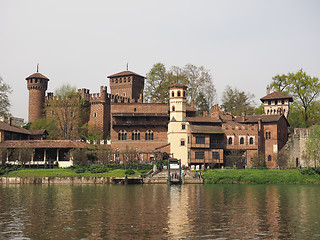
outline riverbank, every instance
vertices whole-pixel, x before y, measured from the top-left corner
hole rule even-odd
[[[320,184],[320,175],[315,173],[310,175],[308,174],[302,174],[301,171],[296,169],[292,170],[280,170],[262,169],[264,170],[256,169],[239,169],[241,170],[233,169],[214,169],[205,171],[202,175],[206,184],[231,184],[242,183],[265,184],[280,184],[284,183],[295,184],[310,184],[308,183]]]
[[[313,174],[307,171],[295,170],[275,170],[265,169],[261,170],[257,169],[243,169],[239,170],[235,169],[215,169],[211,170],[207,170],[201,174],[206,184],[237,184],[241,183],[258,184],[282,184],[286,183],[291,184],[320,184],[320,175],[316,173]],[[124,178],[126,174],[126,170],[122,169],[116,169],[101,173],[94,173],[87,171],[80,173],[75,172],[73,169],[63,169],[27,169],[9,172],[6,174],[0,176],[0,183],[6,184],[10,183],[19,184],[31,184],[33,183],[44,184],[109,184],[116,183],[115,178]],[[133,175],[127,175],[137,183],[134,179],[139,178],[139,183],[158,183],[150,180],[141,178],[142,172],[137,172],[135,169]],[[166,181],[161,182],[165,183]]]

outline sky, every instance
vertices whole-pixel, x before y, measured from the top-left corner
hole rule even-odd
[[[223,91],[227,85],[255,94],[255,101],[258,105],[260,98],[266,95],[266,87],[275,75],[296,72],[302,67],[310,76],[320,77],[320,1],[314,0],[189,0],[120,0],[116,1],[100,0],[89,1],[75,0],[27,0],[0,0],[0,77],[14,89],[10,97],[12,106],[10,110],[13,116],[28,119],[28,92],[25,78],[35,72],[39,62],[39,71],[50,79],[48,91],[53,91],[62,85],[67,83],[78,88],[88,88],[92,92],[99,92],[100,86],[108,86],[107,76],[125,70],[128,62],[129,70],[145,76],[155,63],[162,62],[168,69],[172,66],[183,66],[190,63],[210,70],[218,95],[217,99],[220,104]]]

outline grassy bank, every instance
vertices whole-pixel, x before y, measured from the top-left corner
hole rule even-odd
[[[289,183],[320,183],[320,174],[314,174],[310,175],[306,174],[302,174],[299,170],[273,170],[265,169],[261,170],[257,169],[243,169],[239,170],[235,169],[215,169],[211,170],[207,170],[203,175],[204,180],[205,178],[205,183],[247,183],[266,184]]]
[[[77,173],[72,169],[61,169],[55,168],[57,169],[23,169],[25,170],[12,171],[6,174],[0,176],[1,177],[124,177],[125,175],[125,170],[121,169],[109,170],[111,171],[100,173],[91,173],[90,171],[86,171],[82,173]],[[129,176],[137,176],[141,174],[140,172],[135,171],[135,174]]]

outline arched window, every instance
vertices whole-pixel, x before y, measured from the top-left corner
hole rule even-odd
[[[118,136],[118,140],[121,140],[119,141],[123,140],[127,140],[127,132],[125,130],[121,130],[120,132],[119,130]]]
[[[228,142],[229,145],[232,145],[233,141],[232,137],[229,137]]]
[[[267,110],[267,115],[269,115],[269,110]]]
[[[173,90],[171,94],[172,96],[173,98],[174,96],[174,92]]]
[[[249,142],[250,145],[253,145],[254,144],[254,140],[253,137],[250,137]]]
[[[175,109],[175,106],[172,106],[172,110],[174,113]]]
[[[186,97],[186,91],[183,91],[183,97]]]
[[[271,139],[271,133],[272,132],[268,131],[266,133],[266,139]]]
[[[268,161],[271,161],[272,159],[271,155],[268,155]]]
[[[181,96],[181,92],[179,90],[177,93],[178,98],[179,97]]]
[[[242,136],[240,139],[240,144],[243,145],[244,143],[244,138]]]
[[[153,140],[153,131],[151,130],[147,130],[145,134],[145,140]]]
[[[140,140],[140,132],[138,130],[134,130],[132,134],[132,140]]]

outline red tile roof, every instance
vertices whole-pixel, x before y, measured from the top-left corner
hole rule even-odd
[[[5,141],[0,144],[0,148],[92,148],[93,146],[88,144],[84,142],[68,140],[8,140],[10,141]]]
[[[223,134],[224,132],[221,127],[222,126],[213,126],[197,125],[190,125],[190,129],[191,133],[199,133],[216,134]]]
[[[26,80],[33,78],[37,78],[49,80],[49,79],[40,73],[36,72],[38,73],[33,73],[33,74],[26,78]]]
[[[290,102],[294,102],[293,101],[292,97],[282,92],[275,92],[271,93],[259,99],[262,101],[265,100],[276,100],[289,99]]]
[[[128,76],[133,75],[145,78],[144,76],[138,74],[131,71],[123,71],[112,75],[106,76],[109,78],[119,77],[124,76]]]
[[[180,88],[187,89],[187,86],[183,84],[177,83],[174,84],[170,86],[169,85],[169,89],[174,88]]]
[[[221,120],[216,118],[206,117],[188,117],[186,118],[188,122],[201,122],[216,123],[221,123]]]
[[[23,128],[15,125],[10,125],[9,123],[1,122],[0,123],[0,132],[1,130],[4,131],[17,133],[24,134],[28,134],[28,135],[30,134],[29,130]]]
[[[282,116],[283,118],[283,115],[247,115],[249,116],[245,116],[245,118],[244,122],[241,116],[238,116],[234,117],[234,121],[236,122],[249,123],[257,123],[260,118],[261,120],[261,121],[266,123],[269,122],[275,122],[279,121]]]

